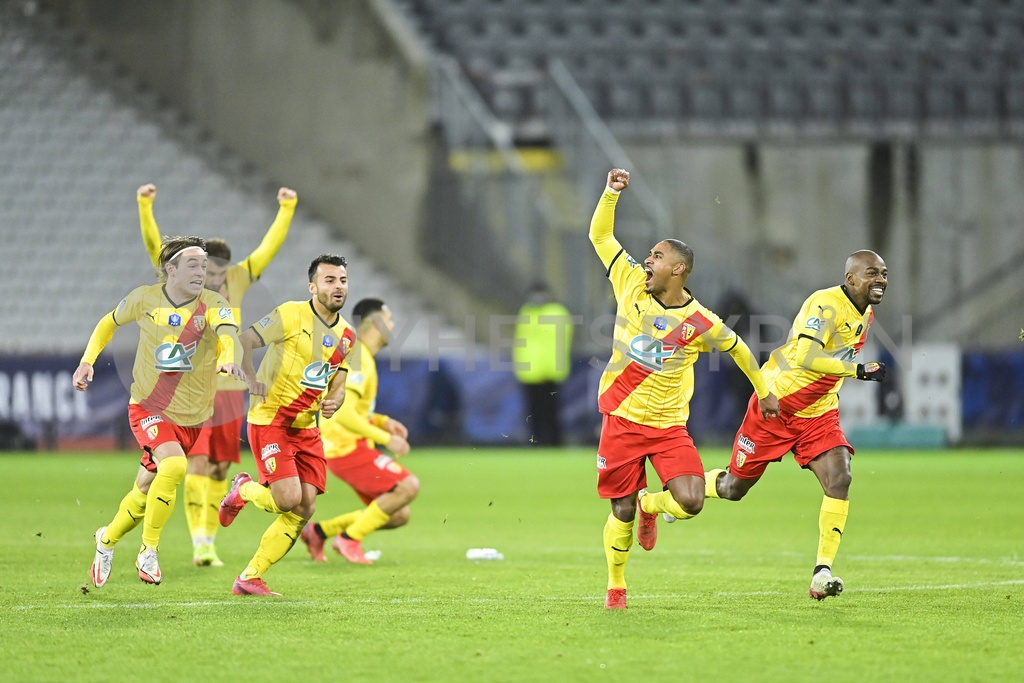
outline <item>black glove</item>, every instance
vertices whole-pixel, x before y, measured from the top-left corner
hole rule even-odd
[[[858,380],[876,381],[880,382],[885,378],[886,372],[886,367],[884,363],[878,362],[873,362],[865,364],[858,364],[856,370],[856,375]]]

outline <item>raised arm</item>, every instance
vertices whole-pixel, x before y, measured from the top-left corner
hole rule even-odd
[[[608,268],[623,248],[613,234],[615,208],[621,191],[628,187],[629,179],[629,172],[621,169],[612,169],[608,174],[606,188],[600,199],[593,215],[590,227],[589,237],[604,265]]]
[[[277,216],[265,235],[259,246],[244,260],[243,264],[251,274],[253,280],[258,279],[276,255],[287,237],[297,204],[297,193],[289,188],[281,187],[278,192],[279,210]]]
[[[141,230],[143,242],[154,268],[159,267],[159,257],[161,249],[161,236],[153,211],[153,205],[156,195],[156,187],[152,184],[146,184],[138,187],[137,194]]]

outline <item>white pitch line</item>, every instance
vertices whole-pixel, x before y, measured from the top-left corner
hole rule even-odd
[[[371,604],[376,605],[460,602],[481,603],[504,603],[542,600],[552,602],[585,602],[604,599],[603,595],[586,596],[547,596],[516,599],[508,598],[468,598],[464,599],[434,598],[409,598],[312,601],[269,600],[242,598],[236,600],[151,603],[86,603],[55,605],[20,605],[9,608],[14,611],[88,609],[145,609],[238,606],[264,606],[268,605],[291,606],[341,606],[355,604]],[[848,589],[843,593],[877,593],[907,591],[928,591],[977,589],[994,587],[1024,585],[1024,578],[1003,581],[949,584],[871,587]],[[629,595],[630,600],[706,599],[710,594],[716,597],[750,597],[788,595],[793,591],[760,591],[671,594],[651,594]]]

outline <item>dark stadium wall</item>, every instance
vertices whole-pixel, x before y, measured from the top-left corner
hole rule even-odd
[[[369,255],[395,279],[425,294],[454,320],[473,310],[474,298],[422,259],[417,242],[425,193],[429,192],[428,143],[430,120],[430,83],[426,52],[395,16],[388,0],[315,2],[276,0],[244,0],[125,3],[102,0],[76,0],[51,7],[124,68],[274,180],[298,189],[301,206],[312,210]]]

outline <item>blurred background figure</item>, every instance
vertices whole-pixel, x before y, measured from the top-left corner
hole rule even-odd
[[[523,388],[526,401],[526,419],[531,444],[543,446],[557,446],[563,443],[559,415],[559,389],[570,373],[573,321],[570,312],[556,300],[545,282],[536,282],[529,288],[526,301],[520,309],[515,330],[515,343],[513,354],[516,378]]]

